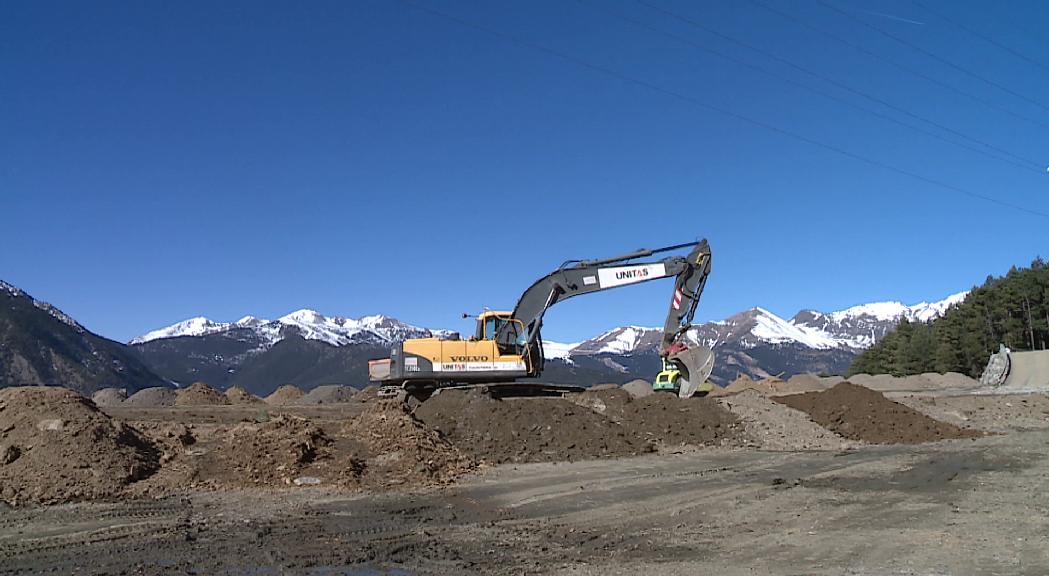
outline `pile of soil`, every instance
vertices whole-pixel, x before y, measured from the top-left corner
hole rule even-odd
[[[401,401],[371,402],[363,413],[346,424],[342,432],[361,445],[366,459],[364,465],[364,480],[367,484],[384,486],[405,485],[414,487],[448,483],[464,473],[476,467],[475,463],[447,440],[415,418]]]
[[[632,396],[636,398],[647,396],[653,394],[652,384],[646,380],[636,379],[622,386],[622,389]]]
[[[238,386],[234,386],[226,390],[225,394],[228,399],[230,404],[237,405],[245,405],[258,404],[264,401],[260,398],[253,395],[243,388]]]
[[[270,395],[265,398],[265,402],[272,405],[280,406],[294,403],[304,395],[304,391],[293,385],[282,385]]]
[[[490,463],[572,460],[635,454],[656,450],[654,443],[639,439],[608,418],[586,407],[578,406],[560,398],[515,398],[499,400],[475,390],[444,390],[429,399],[416,409],[415,416],[428,426],[434,429],[475,460]]]
[[[186,388],[177,390],[175,404],[179,406],[201,406],[228,405],[232,402],[226,395],[216,390],[203,382],[197,382]]]
[[[296,478],[307,475],[323,478],[324,483],[354,483],[360,471],[360,466],[349,465],[345,471],[346,476],[332,475],[327,466],[317,466],[323,463],[331,464],[333,440],[308,419],[281,415],[267,422],[244,422],[229,429],[222,440],[205,455],[201,477],[222,485],[241,486],[279,486],[292,484]]]
[[[721,407],[714,398],[705,397],[682,399],[671,393],[655,393],[650,396],[633,400],[624,406],[622,425],[638,438],[655,441],[665,446],[704,445],[715,445],[734,441],[742,432],[739,420],[735,415]]]
[[[636,399],[623,390],[589,391],[567,400],[560,398],[516,398],[497,400],[476,391],[446,390],[433,397],[416,409],[415,415],[426,424],[440,432],[459,448],[475,459],[491,463],[571,460],[630,455],[654,451],[661,445],[674,446],[685,444],[718,444],[738,435],[737,418],[710,399],[700,398],[681,400],[670,394],[656,394]]]
[[[29,503],[51,503],[112,497],[129,485],[152,474],[159,467],[159,451],[135,429],[112,419],[100,411],[94,403],[67,389],[56,387],[14,387],[0,390],[0,499],[13,505]]]
[[[783,387],[785,392],[796,393],[825,390],[840,382],[842,378],[838,377],[838,381],[831,383],[817,375],[805,373],[795,375],[789,378],[785,386]]]
[[[784,381],[776,379],[764,379],[759,381],[755,381],[745,374],[741,374],[735,381],[722,389],[714,391],[711,395],[723,395],[732,394],[748,390],[754,390],[762,394],[769,395],[776,393],[787,385]]]
[[[123,404],[130,406],[150,408],[153,407],[163,407],[175,405],[176,399],[176,393],[173,389],[161,387],[153,387],[143,389],[127,398]]]
[[[935,420],[909,407],[889,400],[879,392],[845,381],[823,392],[811,392],[774,398],[775,401],[805,412],[816,422],[846,438],[880,444],[898,443],[911,444],[957,438],[969,438],[982,435],[978,432],[962,429],[954,425]]]
[[[128,397],[123,389],[115,388],[105,388],[98,391],[92,396],[92,400],[96,405],[101,407],[110,406],[115,406],[120,404]]]
[[[359,402],[367,402],[379,399],[378,394],[380,387],[375,385],[370,385],[355,394],[354,399]]]
[[[779,403],[755,390],[747,390],[728,396],[718,397],[717,403],[738,416],[742,421],[744,432],[740,445],[766,450],[785,451],[812,450],[842,450],[855,447],[858,443],[846,439],[814,422],[807,414]]]
[[[335,385],[323,385],[315,388],[297,400],[296,404],[310,405],[346,403],[352,401],[357,392],[357,390],[349,386]]]

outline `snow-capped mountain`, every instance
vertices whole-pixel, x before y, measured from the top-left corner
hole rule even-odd
[[[157,340],[190,336],[195,337],[239,331],[251,331],[262,346],[268,348],[289,334],[296,334],[307,340],[316,340],[335,346],[341,346],[358,343],[388,344],[409,338],[446,337],[452,332],[441,330],[433,331],[407,324],[386,316],[379,315],[365,316],[358,319],[337,316],[329,317],[309,309],[301,309],[273,321],[246,316],[232,323],[216,322],[203,317],[192,318],[145,334],[130,341],[133,346]]]
[[[815,350],[846,349],[859,350],[867,348],[894,328],[901,318],[926,322],[941,316],[950,306],[963,301],[968,292],[961,292],[934,303],[923,302],[910,306],[897,302],[880,302],[851,307],[841,311],[826,313],[804,309],[788,321],[765,309],[757,307],[739,313],[721,321],[715,321],[696,326],[689,333],[690,339],[712,348],[730,344],[746,349],[767,344],[795,344]],[[569,356],[608,354],[626,355],[645,352],[658,348],[662,335],[662,328],[627,326],[614,329],[573,346],[546,342],[545,348],[557,347],[561,355]]]
[[[357,319],[325,315],[304,308],[272,321],[248,316],[229,324],[196,317],[133,339],[133,347],[160,375],[179,383],[202,379],[216,386],[241,385],[256,393],[267,393],[281,384],[291,382],[307,387],[324,383],[343,383],[359,386],[367,385],[367,360],[387,355],[390,344],[410,338],[450,337],[452,332],[416,327],[383,315],[365,316]],[[901,317],[927,322],[966,296],[962,292],[938,302],[907,306],[897,302],[873,303],[828,313],[806,310],[787,320],[763,308],[751,308],[723,320],[695,326],[689,333],[690,339],[713,348],[717,358],[711,379],[724,385],[742,372],[754,377],[811,372],[841,373],[847,369],[854,356],[893,329]],[[625,325],[582,342],[569,344],[543,341],[547,360],[544,381],[571,383],[624,382],[637,377],[650,377],[660,370],[659,347],[662,337],[662,329]]]
[[[55,306],[34,298],[24,291],[0,280],[0,386],[63,386],[87,395],[106,387],[126,388],[130,393],[143,387],[162,386],[168,384],[149,369],[131,348],[92,333]]]

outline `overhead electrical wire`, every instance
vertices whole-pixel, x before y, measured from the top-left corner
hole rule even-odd
[[[947,183],[852,152],[832,144],[825,143],[777,126],[704,101],[695,97],[642,80],[558,50],[473,21],[407,0],[401,0],[402,4],[442,19],[470,28],[523,47],[535,50],[628,84],[644,88],[709,111],[713,111],[757,127],[788,137],[860,162],[890,171],[947,190],[1041,218],[1049,219],[1049,213],[1032,209]]]
[[[1049,66],[997,41],[994,38],[966,26],[957,21],[940,11],[932,9],[927,5],[916,0],[912,0],[913,4],[935,16],[968,33],[1016,57],[1049,72]]]
[[[930,75],[906,65],[899,63],[846,38],[813,25],[789,13],[772,6],[760,0],[748,0],[751,4],[787,19],[804,28],[808,29],[846,45],[874,59],[906,72],[973,101],[988,108],[1041,127],[1049,130],[1049,123],[1027,116],[944,82]]]
[[[684,15],[663,8],[643,0],[635,0],[640,4],[697,28],[707,33],[753,51],[851,93],[886,107],[1015,160],[1011,161],[995,154],[991,154],[982,149],[947,138],[942,135],[899,120],[890,116],[807,85],[790,78],[694,42],[689,39],[660,29],[620,13],[580,0],[576,1],[580,3],[661,35],[669,37],[738,64],[745,66],[840,103],[863,111],[882,119],[946,142],[1026,170],[1041,173],[1045,167],[1038,161],[1018,155],[980,139],[970,136],[943,124],[905,109],[883,99],[852,87],[802,65],[721,32]]]
[[[824,0],[816,0],[819,4],[860,24],[878,33],[948,66],[969,76],[979,80],[1015,97],[1048,111],[1049,107],[1038,101],[1024,95],[940,56],[908,40],[872,24]]]

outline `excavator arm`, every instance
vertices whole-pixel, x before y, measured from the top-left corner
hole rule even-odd
[[[526,354],[541,349],[541,330],[544,314],[554,304],[574,296],[671,277],[676,278],[675,287],[665,322],[660,354],[664,359],[674,362],[684,373],[686,384],[680,392],[689,394],[709,376],[713,358],[709,349],[689,346],[683,337],[690,327],[711,268],[711,254],[708,242],[704,240],[656,249],[644,249],[612,258],[565,262],[556,270],[537,281],[524,292],[515,307],[510,320],[496,333],[495,341],[504,353]],[[670,256],[657,261],[636,263],[637,259],[691,247],[688,256]]]

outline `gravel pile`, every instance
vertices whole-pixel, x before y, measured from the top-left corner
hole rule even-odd
[[[119,405],[128,397],[123,389],[113,388],[105,388],[96,392],[91,399],[97,406],[102,407]]]
[[[282,385],[270,395],[265,398],[265,402],[271,405],[280,406],[292,404],[299,400],[305,394],[302,390],[293,385]]]
[[[358,391],[350,386],[334,385],[322,385],[311,390],[295,402],[296,404],[309,405],[334,404],[351,402]]]
[[[155,407],[161,407],[174,406],[176,401],[176,391],[170,388],[156,387],[143,389],[127,398],[123,404],[129,406],[150,408]]]

